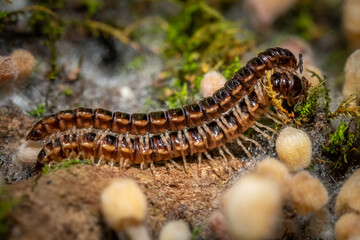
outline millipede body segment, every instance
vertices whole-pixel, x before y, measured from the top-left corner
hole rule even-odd
[[[266,111],[266,109],[271,103],[271,97],[268,93],[270,87],[277,98],[285,100],[290,106],[303,100],[307,94],[307,79],[300,77],[296,71],[299,66],[295,57],[289,50],[278,48],[270,48],[248,62],[246,66],[238,71],[233,78],[227,81],[224,87],[220,89],[211,97],[203,99],[194,104],[186,105],[180,108],[159,112],[153,112],[146,114],[138,113],[130,114],[99,109],[78,108],[74,110],[61,111],[55,114],[47,116],[34,125],[27,138],[31,140],[39,140],[56,132],[58,137],[52,137],[50,141],[45,144],[38,157],[38,165],[40,166],[48,162],[57,162],[70,157],[95,158],[112,164],[116,162],[122,163],[146,164],[181,157],[185,160],[186,156],[205,153],[206,157],[211,158],[207,151],[217,148],[222,155],[226,153],[231,154],[225,146],[226,143],[235,139],[245,152],[249,154],[239,138],[243,140],[250,140],[241,134],[250,128],[262,132],[257,126],[266,127],[255,121]],[[69,129],[77,129],[69,134]]]

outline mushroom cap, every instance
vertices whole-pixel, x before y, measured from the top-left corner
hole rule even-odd
[[[293,204],[298,214],[305,215],[311,212],[314,212],[318,210],[328,202],[328,196],[327,191],[323,184],[319,180],[312,176],[306,171],[302,171],[294,175],[291,181],[291,191],[290,189]]]
[[[310,165],[312,154],[312,147],[310,139],[307,134],[303,131],[292,127],[285,127],[280,133],[276,141],[276,149],[278,156],[281,161],[287,165],[290,171],[297,171],[307,167]]]
[[[291,178],[289,171],[289,170],[286,165],[275,158],[269,157],[270,158],[266,158],[260,162],[257,166],[256,172],[255,173],[268,178],[274,181],[280,186],[280,190],[282,195],[284,199],[288,197],[289,193],[289,182]]]
[[[353,213],[348,213],[341,216],[341,218],[336,222],[335,229],[335,236],[337,240],[346,240],[350,239],[351,240],[355,240],[360,238],[360,215]]]
[[[341,188],[336,200],[335,209],[335,216],[339,216],[345,213],[352,211],[360,212],[360,168],[353,173],[343,185]]]
[[[161,240],[190,240],[191,238],[191,233],[188,225],[185,221],[181,220],[177,220],[175,221],[171,221],[166,224],[161,230],[159,238]]]
[[[18,79],[24,79],[28,78],[31,74],[34,68],[36,63],[35,59],[31,53],[25,50],[21,49],[15,49],[10,56],[12,59],[16,68],[18,71]]]
[[[342,93],[344,97],[346,97],[359,90],[360,90],[360,49],[354,51],[347,59],[345,66],[345,79],[343,88]]]
[[[101,208],[107,223],[116,231],[120,231],[130,226],[136,226],[140,225],[143,221],[146,215],[147,207],[147,202],[146,198],[144,194],[137,183],[133,180],[124,178],[125,179],[114,179],[104,190],[101,195]]]
[[[213,93],[222,87],[223,87],[226,81],[226,78],[220,73],[216,71],[210,71],[206,73],[203,78],[200,85],[200,90],[203,97],[208,97],[213,95]]]
[[[262,239],[271,238],[274,232],[274,230],[280,218],[282,200],[279,186],[273,181],[267,178],[259,176],[255,174],[250,174],[242,177],[223,195],[222,202],[223,210],[232,239]]]

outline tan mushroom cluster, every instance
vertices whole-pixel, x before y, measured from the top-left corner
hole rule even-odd
[[[18,50],[14,50],[10,56],[0,56],[0,83],[8,83],[13,82],[16,80],[22,80],[27,78],[31,75],[36,63],[35,59],[31,53],[25,50],[21,49],[16,49]]]
[[[308,215],[312,213],[320,218],[327,215],[321,214],[324,206],[328,201],[328,194],[326,189],[322,183],[305,170],[292,175],[285,164],[274,158],[267,158],[260,162],[254,172],[248,173],[240,177],[231,188],[224,193],[221,200],[221,210],[214,213],[210,220],[210,227],[218,234],[223,234],[218,238],[226,240],[225,234],[232,239],[270,239],[276,237],[280,226],[287,222],[292,225],[291,219],[286,219],[283,210],[285,208],[292,208],[296,215]],[[325,223],[329,219],[325,217]]]
[[[335,226],[335,233],[336,239],[340,240],[351,239],[360,239],[360,169],[358,169],[348,178],[341,188],[336,200],[335,207],[335,215],[339,218]]]

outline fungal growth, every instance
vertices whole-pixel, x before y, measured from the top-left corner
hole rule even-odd
[[[247,129],[252,128],[269,139],[272,138],[261,129],[274,130],[258,122],[258,118],[263,114],[267,117],[278,123],[291,116],[285,109],[302,101],[307,95],[308,84],[306,79],[300,76],[296,70],[302,66],[290,51],[280,48],[270,48],[253,58],[230,79],[225,83],[224,87],[215,92],[212,96],[202,99],[196,103],[178,108],[160,112],[138,113],[131,114],[98,109],[78,108],[74,110],[65,110],[48,116],[36,123],[28,135],[26,140],[34,140],[49,139],[39,154],[38,159],[38,167],[49,162],[58,162],[74,156],[108,162],[112,165],[117,162],[122,166],[130,164],[139,164],[143,167],[149,163],[152,168],[153,162],[170,160],[179,157],[183,158],[185,170],[187,156],[197,154],[200,162],[203,153],[208,159],[212,159],[208,151],[214,149],[218,149],[219,153],[227,160],[226,154],[231,158],[235,158],[224,144],[235,140],[251,159],[251,155],[244,146],[243,141],[249,141],[261,147],[259,143],[242,135]],[[276,114],[267,108],[272,105],[275,109]]]

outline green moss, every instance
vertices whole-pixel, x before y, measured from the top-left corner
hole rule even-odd
[[[124,68],[129,71],[135,71],[140,70],[143,65],[143,64],[145,60],[143,56],[136,56],[133,60],[127,63]]]
[[[230,63],[228,66],[228,67],[223,68],[222,72],[223,76],[227,79],[229,79],[234,76],[237,71],[242,67],[242,63],[240,61],[238,56],[236,56]]]
[[[298,120],[303,120],[301,121],[307,122],[314,119],[314,118],[318,112],[319,111],[325,111],[327,116],[331,115],[330,114],[329,105],[331,101],[330,97],[329,96],[329,91],[324,84],[326,80],[325,79],[321,79],[317,74],[311,71],[310,71],[312,74],[318,78],[320,83],[315,87],[311,90],[310,90],[306,99],[299,105],[295,108],[295,114],[298,118]]]
[[[34,117],[40,117],[44,116],[45,110],[46,112],[45,104],[39,104],[37,107],[30,111],[28,111],[29,114]]]
[[[309,40],[313,38],[313,34],[316,29],[316,25],[312,16],[309,12],[305,11],[302,11],[297,17],[294,21],[294,28],[297,33],[304,39]]]
[[[72,95],[73,92],[71,88],[68,88],[65,90],[64,91],[65,96],[69,96]]]
[[[1,185],[0,188],[0,238],[2,239],[6,239],[6,236],[9,229],[9,224],[7,218],[8,215],[14,205],[15,205],[16,201],[13,199],[7,197],[7,192],[8,194],[6,187],[3,185]]]
[[[191,240],[195,240],[199,239],[201,230],[202,228],[201,226],[197,226],[193,231],[191,238]]]
[[[203,1],[199,2],[190,0],[182,3],[182,9],[179,14],[169,21],[169,25],[167,29],[167,40],[163,49],[164,56],[166,57],[165,67],[169,73],[170,79],[178,79],[170,83],[169,89],[174,94],[169,94],[169,91],[164,91],[169,95],[172,95],[169,100],[165,100],[168,106],[180,106],[174,103],[174,96],[185,96],[184,94],[191,96],[195,96],[199,93],[201,80],[204,74],[211,70],[221,70],[230,78],[233,73],[239,69],[239,57],[248,49],[251,42],[251,37],[247,32],[240,29],[238,23],[226,20],[218,11]],[[222,66],[230,66],[222,69]],[[188,88],[186,93],[184,86]],[[181,99],[180,102],[185,102]]]
[[[88,15],[92,15],[94,14],[102,7],[103,3],[101,0],[82,0],[81,2],[87,7],[87,11]]]
[[[188,92],[187,83],[184,83],[180,91],[174,91],[172,95],[168,98],[168,100],[167,104],[169,108],[174,108],[182,106],[187,101],[188,97]],[[180,83],[180,81],[176,81],[179,85]],[[174,85],[176,86],[176,82]]]
[[[49,165],[45,165],[42,169],[42,173],[44,174],[48,174],[48,173],[56,171],[60,169],[68,168],[73,165],[79,165],[77,164],[84,165],[89,165],[93,163],[89,160],[83,161],[84,160],[74,159],[69,159],[69,160],[61,162],[61,163],[48,166]]]
[[[0,11],[0,32],[1,32],[6,23],[7,16],[8,17],[11,13],[8,11]]]
[[[339,167],[344,164],[347,164],[348,162],[349,155],[359,155],[360,151],[360,118],[354,125],[354,121],[347,123],[345,121],[341,121],[336,130],[329,135],[329,139],[327,143],[324,147],[325,152],[329,155],[331,155],[330,159],[333,159],[332,163],[335,168]],[[355,131],[350,129],[356,129]]]

